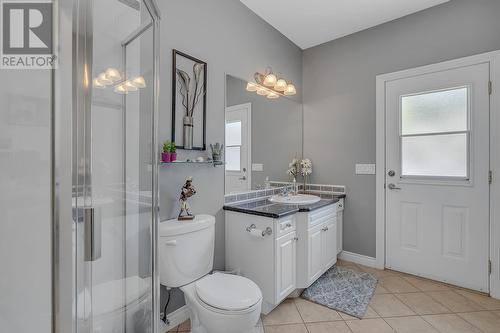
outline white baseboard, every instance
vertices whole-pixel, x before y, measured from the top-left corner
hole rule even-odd
[[[342,251],[339,255],[338,258],[342,260],[347,261],[366,266],[375,268],[377,267],[376,262],[376,258],[371,257],[346,251]]]
[[[166,315],[169,323],[169,325],[166,325],[161,319],[160,322],[160,333],[164,333],[173,328],[181,324],[185,321],[189,319],[189,310],[188,308],[185,304],[184,306]]]

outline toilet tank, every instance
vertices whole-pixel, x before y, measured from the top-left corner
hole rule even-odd
[[[165,286],[174,288],[186,285],[202,277],[210,272],[213,268],[214,248],[215,226],[215,217],[208,215],[196,215],[193,220],[179,221],[176,219],[166,221],[159,223],[159,254],[160,276],[160,283]]]

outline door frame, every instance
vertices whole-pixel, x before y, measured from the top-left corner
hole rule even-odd
[[[243,103],[225,107],[224,120],[224,144],[226,149],[225,135],[227,116],[227,112],[234,109],[247,108],[247,187],[250,191],[252,187],[252,128],[252,102],[247,103]],[[224,185],[226,185],[226,170],[224,170]]]
[[[490,296],[500,299],[500,207],[494,204],[500,202],[500,182],[496,179],[500,173],[500,94],[495,86],[500,84],[500,50],[424,66],[376,76],[376,202],[376,251],[375,266],[380,269],[385,269],[386,249],[386,214],[385,210],[386,202],[385,175],[386,165],[386,153],[385,149],[386,141],[385,115],[386,111],[386,83],[395,80],[468,66],[480,63],[490,63],[490,80],[492,84],[492,91],[490,95],[490,169],[493,173],[493,178],[490,187],[490,247],[489,254],[491,263],[490,286]]]

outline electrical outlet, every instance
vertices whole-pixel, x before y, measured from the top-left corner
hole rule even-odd
[[[359,175],[374,175],[375,173],[375,164],[356,164],[355,167],[355,173]]]
[[[252,171],[263,171],[263,164],[257,163],[252,163]]]

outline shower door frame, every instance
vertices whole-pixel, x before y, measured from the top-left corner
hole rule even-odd
[[[92,52],[93,30],[92,3],[98,0],[54,0],[53,16],[56,23],[53,33],[55,46],[59,53],[59,68],[52,70],[52,136],[51,140],[52,180],[52,209],[52,333],[77,333],[77,325],[78,315],[76,311],[77,293],[77,259],[75,250],[76,240],[76,223],[72,208],[74,164],[78,149],[77,143],[83,139],[84,144],[83,148],[90,152],[91,143],[89,110],[91,101]],[[151,240],[151,253],[152,305],[151,320],[153,333],[158,332],[159,316],[159,304],[158,231],[159,212],[158,169],[159,147],[158,142],[159,66],[159,52],[160,14],[156,0],[139,0],[144,4],[152,19],[153,39],[153,108],[151,118],[151,138],[152,146],[151,163],[152,167]],[[91,174],[91,163],[86,163],[86,173]],[[83,127],[78,120],[83,121]],[[90,179],[84,183],[90,184]]]

